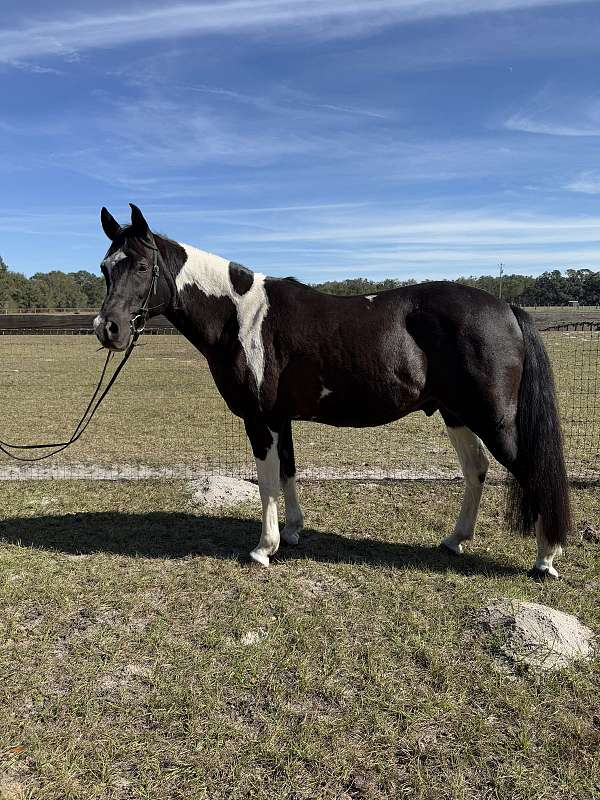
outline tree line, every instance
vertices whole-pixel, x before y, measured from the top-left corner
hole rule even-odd
[[[22,274],[11,270],[0,256],[0,311],[23,311],[39,309],[74,308],[99,308],[105,295],[105,283],[103,278],[84,270],[71,273],[55,270],[45,273],[39,272],[28,278]]]
[[[105,295],[105,283],[103,278],[84,270],[71,273],[55,270],[45,273],[39,272],[29,278],[10,269],[0,255],[0,311],[24,311],[45,308],[99,308]],[[566,305],[571,301],[577,301],[582,305],[600,305],[600,273],[587,269],[567,269],[564,273],[559,270],[547,271],[536,277],[510,274],[501,277],[488,275],[456,278],[456,282],[478,288],[517,304],[527,306]],[[330,281],[314,284],[315,288],[331,294],[344,295],[369,294],[402,286],[413,285],[418,282],[413,279],[403,281],[392,278],[376,281],[365,278],[349,278],[341,281]]]
[[[600,273],[587,269],[568,269],[563,273],[559,270],[547,271],[536,277],[511,274],[502,277],[487,275],[481,276],[459,277],[454,282],[476,287],[512,303],[525,306],[556,306],[567,305],[571,301],[578,301],[580,305],[600,306]],[[374,281],[364,278],[352,278],[315,284],[315,288],[328,293],[339,295],[367,294],[398,287],[413,285],[418,282],[413,279],[405,280],[389,279]]]

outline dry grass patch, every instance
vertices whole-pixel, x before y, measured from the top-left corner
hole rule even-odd
[[[578,616],[585,624],[600,631],[598,545],[583,538],[566,551],[560,583],[535,584],[524,575],[533,558],[533,543],[504,536],[500,519],[501,489],[487,490],[478,540],[463,559],[452,558],[436,549],[459,507],[460,485],[304,484],[301,489],[309,528],[299,548],[284,548],[267,571],[250,566],[245,559],[260,532],[257,507],[240,507],[228,516],[192,512],[185,483],[152,482],[116,483],[74,482],[3,483],[0,533],[0,795],[55,800],[157,800],[411,798],[447,800],[588,800],[598,792],[600,731],[599,662],[578,665],[555,675],[503,674],[494,668],[493,657],[468,635],[475,610],[497,595],[542,602]],[[577,517],[598,525],[600,506],[597,490],[574,491]]]

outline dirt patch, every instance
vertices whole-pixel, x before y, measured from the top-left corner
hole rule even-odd
[[[259,492],[257,484],[245,480],[222,476],[207,476],[191,482],[190,487],[192,491],[192,503],[206,508],[216,509],[233,507],[242,503],[259,500]]]
[[[600,545],[600,529],[587,520],[582,520],[578,527],[579,540],[581,543],[586,542],[591,543],[596,545]]]
[[[480,610],[477,620],[477,627],[486,637],[491,647],[504,666],[521,665],[543,670],[554,670],[563,668],[578,660],[590,660],[593,655],[593,632],[579,621],[575,616],[558,611],[545,605],[500,598]]]

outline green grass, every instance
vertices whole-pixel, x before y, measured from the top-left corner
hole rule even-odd
[[[298,549],[284,548],[268,571],[249,566],[245,556],[259,535],[258,508],[241,507],[224,516],[193,511],[184,482],[38,482],[1,484],[0,543],[0,797],[51,800],[238,800],[333,800],[403,798],[437,800],[592,800],[600,790],[600,669],[597,660],[550,675],[499,672],[484,643],[470,634],[474,612],[492,598],[502,596],[539,601],[575,615],[598,632],[600,625],[598,544],[574,542],[561,562],[562,581],[538,585],[525,576],[533,557],[533,542],[506,537],[500,520],[501,488],[487,487],[477,539],[463,559],[450,558],[436,548],[457,512],[462,488],[456,484],[407,484],[305,483],[301,488],[308,529]],[[599,491],[579,489],[572,494],[578,520],[600,521]]]
[[[60,465],[79,464],[106,466],[129,464],[132,474],[140,464],[191,475],[199,467],[251,475],[254,467],[241,420],[233,417],[216,391],[205,360],[180,336],[147,336],[136,351],[90,428],[76,445],[48,464]],[[0,336],[0,380],[3,415],[0,436],[11,441],[54,439],[73,429],[95,386],[104,357],[97,349],[95,337],[61,336]],[[428,419],[420,412],[393,424],[373,429],[337,429],[309,423],[295,424],[297,459],[300,468],[334,469],[343,474],[373,472],[384,475],[391,470],[455,473],[459,467],[438,415]],[[570,469],[579,476],[597,476],[600,459],[600,332],[549,332],[544,334],[556,371]]]

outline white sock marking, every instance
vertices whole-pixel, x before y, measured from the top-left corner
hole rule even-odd
[[[181,243],[187,255],[187,260],[176,278],[176,287],[180,293],[187,285],[196,285],[206,296],[219,297],[227,297],[231,299],[236,309],[239,327],[239,339],[245,353],[248,366],[254,376],[259,390],[264,377],[264,348],[262,336],[262,324],[269,307],[265,287],[265,276],[260,273],[253,273],[253,284],[244,295],[238,295],[231,283],[229,275],[229,261],[221,257]]]
[[[489,462],[480,439],[467,427],[447,428],[447,433],[458,455],[465,481],[465,489],[458,518],[453,533],[444,539],[443,543],[450,549],[457,553],[462,553],[462,542],[473,537],[477,517],[483,488],[480,476],[487,474]]]
[[[286,524],[281,532],[281,537],[289,544],[297,544],[299,540],[299,534],[303,526],[303,517],[298,497],[295,476],[284,481],[282,486],[285,503]]]
[[[534,569],[544,573],[546,572],[553,577],[559,577],[559,573],[553,566],[553,559],[558,556],[562,555],[562,547],[559,545],[552,546],[548,544],[543,533],[541,520],[539,515],[535,526],[537,545],[537,558],[534,564]]]
[[[250,554],[251,558],[264,566],[269,566],[269,557],[278,551],[280,540],[277,505],[280,492],[280,463],[277,449],[278,433],[271,432],[273,442],[264,460],[256,459],[257,474],[262,505],[262,531],[259,543]]]

